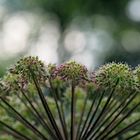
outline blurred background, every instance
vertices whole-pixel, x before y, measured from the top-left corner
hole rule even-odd
[[[98,67],[98,66],[107,62],[115,61],[116,62],[126,62],[131,65],[135,66],[140,63],[140,0],[72,0],[0,0],[0,77],[4,74],[6,69],[18,59],[23,56],[30,55],[37,55],[42,60],[47,63],[56,63],[58,64],[66,61],[70,59],[75,60],[86,65],[90,69],[94,69]]]

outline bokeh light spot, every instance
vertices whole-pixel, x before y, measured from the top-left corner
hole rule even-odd
[[[134,20],[135,21],[140,21],[140,0],[131,0],[128,4],[127,9],[127,13],[130,19]]]
[[[86,44],[86,39],[84,33],[80,32],[82,31],[75,31],[77,30],[73,31],[75,30],[68,32],[65,37],[64,44],[66,49],[71,52],[75,52],[75,53],[83,50]]]
[[[132,30],[127,30],[129,31],[125,31],[123,34],[122,39],[122,44],[125,50],[129,52],[136,52],[140,50],[140,33],[136,31]]]
[[[18,53],[23,51],[26,47],[26,43],[28,38],[29,30],[29,25],[27,21],[22,17],[17,15],[15,15],[13,16],[7,20],[6,21],[3,27],[3,38],[2,36],[3,40],[2,39],[3,43],[3,46],[2,46],[6,54],[7,52],[10,57],[10,55],[14,55]]]

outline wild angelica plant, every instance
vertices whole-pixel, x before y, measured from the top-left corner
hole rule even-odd
[[[117,63],[110,63],[100,67],[96,72],[89,72],[86,67],[73,61],[70,61],[60,65],[49,64],[46,66],[36,57],[30,57],[21,58],[7,73],[0,82],[0,135],[1,135],[0,139],[2,140],[7,133],[7,140],[12,140],[16,139],[23,140],[92,140],[120,140],[139,139],[138,135],[140,134],[140,116],[133,118],[140,108],[140,102],[138,98],[140,91],[140,69],[139,65],[134,71],[127,64]]]

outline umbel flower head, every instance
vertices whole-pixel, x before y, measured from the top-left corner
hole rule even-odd
[[[71,61],[64,63],[57,67],[56,68],[53,74],[55,78],[56,77],[60,77],[62,80],[67,81],[67,80],[76,81],[83,80],[87,78],[87,75],[88,71],[86,67],[80,64],[75,62],[76,61]]]
[[[10,93],[13,92],[18,92],[19,88],[25,90],[29,88],[27,87],[33,83],[32,78],[32,74],[34,74],[36,78],[39,82],[40,84],[44,84],[47,78],[47,75],[45,69],[44,63],[39,60],[38,57],[34,57],[28,56],[30,57],[25,57],[19,60],[15,65],[11,67],[7,73],[3,78],[2,81],[4,85],[4,90]]]
[[[95,80],[98,86],[105,88],[107,87],[111,87],[115,86],[117,80],[119,80],[119,83],[117,85],[117,90],[121,92],[125,92],[130,91],[131,88],[134,88],[134,84],[135,84],[133,77],[133,75],[131,69],[127,64],[117,63],[111,62],[113,63],[109,63],[105,65],[104,65],[101,67],[99,69],[95,74]]]
[[[135,81],[137,85],[137,86],[140,90],[140,65],[138,65],[133,72],[134,74]]]
[[[8,73],[5,77],[4,75],[3,82],[5,88],[5,92],[6,91],[9,93],[14,92],[12,93],[18,92],[19,88],[23,89],[23,90],[27,89],[27,87],[29,83],[27,79],[27,78],[22,75],[18,74],[14,74],[14,75],[10,73]]]
[[[56,64],[51,64],[51,63],[47,65],[47,69],[48,75],[49,77],[53,77],[53,74],[56,68]]]
[[[1,93],[5,90],[5,84],[2,79],[1,81],[0,79],[0,92]],[[0,94],[0,96],[2,95]]]
[[[17,75],[22,75],[20,76],[26,78],[26,80],[30,80],[31,78],[31,72],[33,72],[35,76],[36,76],[39,81],[45,81],[46,79],[46,75],[44,63],[37,58],[39,57],[28,56],[30,57],[25,57],[19,60],[13,67],[9,69],[9,72],[14,75],[14,74]]]

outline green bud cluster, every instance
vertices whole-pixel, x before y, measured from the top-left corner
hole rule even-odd
[[[34,57],[28,56],[30,57],[25,57],[19,60],[16,64],[16,65],[9,69],[9,72],[12,74],[18,74],[22,75],[28,79],[28,81],[31,76],[31,72],[33,72],[36,76],[38,79],[39,80],[44,80],[46,77],[45,72],[44,63],[37,58],[39,57]]]
[[[2,93],[5,89],[5,86],[3,80],[0,80],[0,93]],[[1,96],[3,94],[0,94],[0,95]]]
[[[134,74],[135,81],[137,85],[138,89],[140,89],[140,65],[138,65],[133,72]]]
[[[18,92],[19,88],[24,89],[24,90],[27,89],[27,85],[29,84],[29,81],[23,76],[19,74],[14,74],[14,75],[10,73],[9,73],[3,78],[3,82],[5,86],[3,87],[5,87],[5,91],[10,92],[8,93],[14,92]]]
[[[21,59],[11,68],[9,70],[2,80],[1,85],[3,85],[3,89],[2,87],[0,88],[4,91],[10,92],[9,93],[13,92],[17,92],[19,89],[20,88],[24,90],[28,89],[28,86],[33,82],[32,79],[32,74],[34,74],[36,78],[37,78],[40,83],[45,83],[45,82],[47,78],[44,64],[37,58],[39,57],[34,57],[28,56],[30,57],[25,57]]]
[[[116,89],[120,92],[125,92],[123,93],[130,92],[130,90],[136,89],[135,88],[135,83],[132,70],[131,69],[127,64],[117,63],[111,62],[113,63],[111,63],[104,65],[98,69],[95,73],[95,80],[96,84],[100,87],[106,88],[110,87],[114,87],[116,84],[117,80],[119,81],[117,85],[117,88]]]
[[[6,88],[5,89],[9,92],[10,91],[14,91],[18,90],[19,85],[20,81],[19,82],[19,77],[16,75],[13,76],[12,74],[7,74],[3,79],[4,84],[5,82],[5,86]]]
[[[53,74],[54,77],[59,77],[63,80],[65,81],[69,80],[73,81],[77,81],[81,80],[81,81],[87,78],[88,72],[87,68],[84,66],[75,62],[76,61],[71,61],[64,63],[57,67],[56,68]]]
[[[56,68],[56,64],[51,64],[51,63],[47,65],[47,69],[48,75],[49,77],[53,77],[53,74]]]
[[[60,86],[60,88],[63,83],[65,83],[73,81],[81,87],[85,89],[87,89],[89,85],[95,89],[98,88],[110,88],[115,86],[116,85],[116,81],[119,80],[118,84],[117,85],[117,91],[120,92],[127,93],[125,92],[130,92],[130,90],[134,90],[139,87],[140,87],[140,66],[136,67],[136,68],[133,72],[132,69],[127,64],[117,63],[112,62],[102,66],[96,71],[92,72],[92,74],[88,71],[86,67],[74,61],[69,61],[60,65],[56,66],[55,64],[48,64],[45,68],[44,63],[39,60],[38,57],[34,57],[28,56],[30,57],[25,57],[21,59],[11,68],[10,68],[8,73],[7,74],[0,83],[0,90],[7,89],[5,90],[17,91],[19,87],[23,89],[28,89],[28,85],[33,83],[32,74],[34,74],[34,75],[39,82],[41,85],[41,83],[45,84],[49,83],[48,77],[49,78],[51,78],[53,83],[55,87]]]

